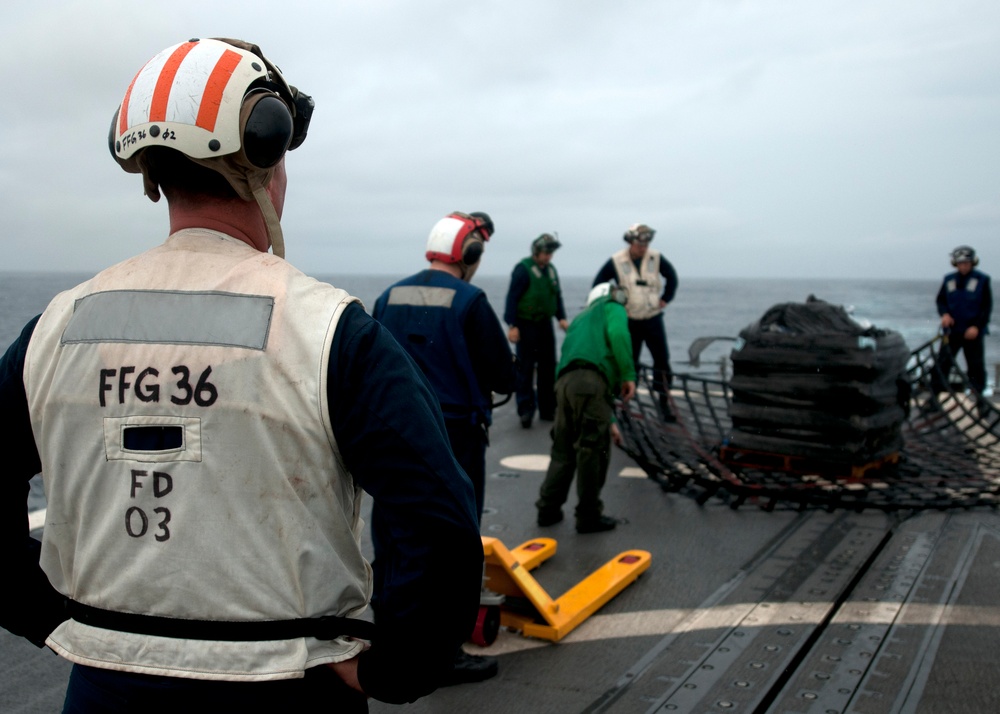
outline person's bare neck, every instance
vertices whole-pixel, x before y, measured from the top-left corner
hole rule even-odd
[[[218,231],[244,242],[262,252],[268,252],[269,244],[266,226],[259,208],[255,202],[249,202],[238,199],[194,199],[174,196],[173,200],[168,196],[168,208],[171,233],[188,228],[202,228]]]
[[[458,264],[451,264],[436,260],[432,260],[428,269],[445,272],[459,279],[462,279],[462,270]]]

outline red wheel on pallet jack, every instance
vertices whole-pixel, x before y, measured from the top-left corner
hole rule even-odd
[[[500,611],[500,607],[496,605],[483,605],[480,606],[476,624],[472,634],[471,640],[474,644],[485,647],[489,646],[495,642],[499,632],[501,616]]]

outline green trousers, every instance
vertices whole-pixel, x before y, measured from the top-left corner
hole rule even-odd
[[[605,481],[610,459],[610,428],[612,409],[608,399],[608,386],[602,374],[595,369],[575,369],[560,376],[555,385],[557,404],[552,435],[551,461],[536,504],[540,511],[557,511],[566,501],[575,474],[576,475],[578,503],[576,509],[577,524],[594,521],[601,516],[603,508],[600,493]]]

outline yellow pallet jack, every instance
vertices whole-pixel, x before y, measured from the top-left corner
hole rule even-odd
[[[629,550],[621,553],[593,572],[556,600],[550,597],[530,573],[556,553],[557,542],[550,538],[535,538],[510,550],[497,538],[482,537],[485,561],[485,588],[500,596],[498,604],[481,605],[479,619],[471,641],[486,647],[495,641],[501,625],[529,636],[552,641],[560,640],[634,581],[650,566],[651,553],[640,550]]]

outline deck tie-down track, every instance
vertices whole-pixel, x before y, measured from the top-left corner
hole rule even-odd
[[[686,618],[629,669],[619,682],[586,710],[586,714],[640,712],[651,714],[722,712],[745,714],[831,713],[871,714],[917,711],[995,711],[1000,695],[990,684],[997,658],[988,652],[997,617],[983,615],[995,611],[993,590],[983,575],[1000,557],[1000,531],[973,513],[922,513],[891,526],[884,515],[842,512],[802,514],[758,557]],[[954,666],[970,671],[956,674]]]
[[[616,411],[624,439],[623,449],[665,490],[690,494],[703,503],[715,496],[723,497],[734,508],[749,502],[767,509],[778,507],[902,511],[1000,506],[1000,416],[996,404],[969,393],[967,377],[955,367],[947,379],[932,380],[936,371],[935,340],[913,351],[905,373],[910,391],[909,409],[902,431],[904,445],[896,455],[862,469],[854,468],[842,473],[831,473],[822,463],[771,454],[748,454],[742,461],[733,459],[725,448],[733,425],[728,412],[733,393],[727,381],[680,373],[674,374],[669,401],[677,422],[664,421],[652,368],[642,367],[636,398]],[[943,392],[931,391],[931,383],[945,384]]]

